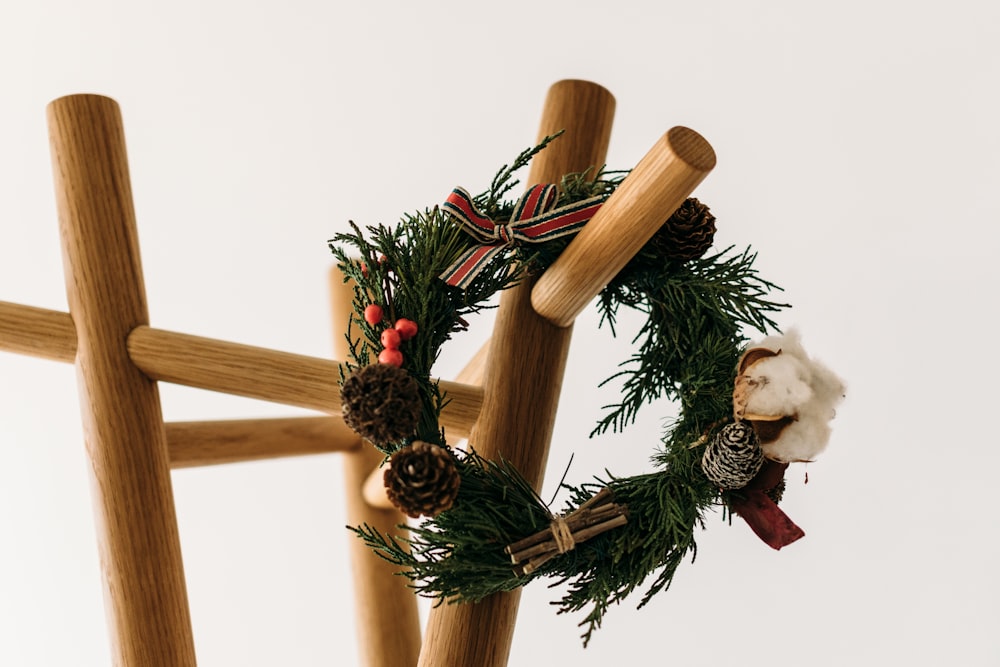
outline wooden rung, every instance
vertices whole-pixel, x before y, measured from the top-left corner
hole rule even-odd
[[[261,419],[210,421],[170,422],[165,424],[171,469],[334,452],[352,452],[362,447],[362,440],[338,417],[323,416]]]
[[[376,467],[368,476],[365,480],[362,487],[362,495],[366,503],[373,508],[386,510],[394,507],[388,497],[383,480],[383,476],[389,464],[385,466]]]
[[[0,301],[0,350],[40,357],[58,361],[72,363],[76,357],[77,339],[76,329],[71,316],[67,313]]]
[[[152,379],[302,407],[332,414],[340,413],[339,383],[341,364],[333,361],[151,328],[144,325],[133,330],[128,338],[128,350],[133,363]],[[441,387],[450,401],[442,414],[441,424],[457,437],[465,437],[478,417],[483,395],[481,388],[442,381]]]
[[[330,414],[340,414],[339,383],[341,364],[338,362],[141,326],[132,331],[128,338],[129,355],[136,366],[152,379],[307,408]],[[0,349],[70,363],[74,362],[76,351],[76,332],[72,318],[67,313],[0,301]],[[467,437],[479,414],[483,393],[481,387],[459,382],[441,381],[440,385],[449,401],[443,412],[441,422],[448,432],[449,438],[459,439]]]
[[[588,223],[537,281],[531,295],[531,303],[536,312],[557,326],[568,327],[586,306],[635,255],[715,166],[715,153],[707,141],[694,131],[683,127],[673,127],[656,143]]]
[[[460,371],[456,376],[455,381],[461,383],[480,387],[483,383],[485,371],[490,345],[490,340],[487,340]]]

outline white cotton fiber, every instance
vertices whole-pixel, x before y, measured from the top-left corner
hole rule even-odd
[[[801,345],[798,332],[794,330],[783,336],[771,336],[753,347],[762,347],[780,353],[776,356],[761,359],[743,372],[753,390],[747,393],[746,415],[786,416],[794,419],[782,431],[776,440],[762,445],[766,457],[784,462],[811,461],[827,447],[831,431],[829,422],[834,416],[836,407],[844,397],[845,383],[824,365],[810,358]]]

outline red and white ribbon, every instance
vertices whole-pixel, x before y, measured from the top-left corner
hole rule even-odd
[[[462,188],[455,188],[441,207],[455,218],[459,225],[480,242],[462,254],[439,278],[451,285],[465,289],[494,258],[509,248],[522,243],[538,243],[575,233],[592,218],[603,202],[604,197],[595,197],[552,210],[557,198],[557,186],[550,184],[533,186],[518,200],[509,222],[497,223],[480,212],[468,192]]]

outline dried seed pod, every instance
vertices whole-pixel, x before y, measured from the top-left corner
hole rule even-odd
[[[416,382],[405,370],[386,364],[374,364],[355,371],[341,386],[341,403],[344,421],[357,433],[376,444],[384,444],[401,440],[412,435],[418,423],[422,410],[419,388]]]
[[[714,216],[710,212],[708,207],[695,198],[688,198],[654,235],[651,241],[663,257],[681,261],[687,261],[701,257],[712,246],[716,229]]]
[[[446,448],[427,442],[418,440],[393,454],[388,468],[382,476],[388,496],[393,505],[412,518],[423,516],[433,517],[451,507],[457,496],[461,478],[451,454]]]
[[[747,485],[760,470],[764,462],[764,457],[756,434],[752,426],[746,422],[736,422],[727,425],[716,434],[706,447],[702,460],[702,468],[709,480],[723,489],[739,489]]]

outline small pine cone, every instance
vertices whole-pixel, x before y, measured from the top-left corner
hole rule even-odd
[[[681,261],[687,261],[701,257],[712,245],[716,229],[715,218],[710,212],[708,207],[695,198],[688,198],[654,235],[651,241],[662,257]]]
[[[764,462],[763,454],[756,433],[750,424],[745,422],[736,422],[727,425],[708,443],[702,458],[702,468],[709,480],[723,489],[739,489],[747,485],[760,470]]]
[[[341,388],[341,406],[344,420],[356,433],[376,444],[383,444],[397,441],[412,435],[418,423],[422,410],[419,388],[415,380],[403,369],[384,364],[373,364],[358,370],[345,380]]]
[[[393,505],[412,518],[423,516],[433,517],[452,507],[459,489],[461,478],[451,454],[446,448],[427,442],[418,440],[394,453],[383,478],[388,496]]]

